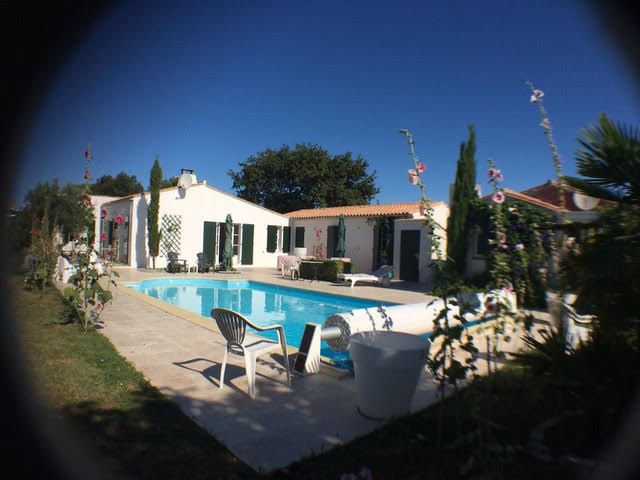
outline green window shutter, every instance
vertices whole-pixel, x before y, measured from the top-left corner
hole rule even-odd
[[[338,232],[337,231],[337,226],[327,226],[327,257],[336,257],[337,237]]]
[[[291,227],[287,226],[286,225],[283,229],[283,252],[287,252],[287,254],[290,250],[290,245]]]
[[[277,247],[277,232],[278,226],[268,225],[267,228],[267,252],[272,253],[276,251]]]
[[[243,224],[242,229],[242,240],[241,263],[243,265],[253,265],[253,248],[254,228],[254,224]]]
[[[304,246],[304,241],[305,227],[296,227],[295,232],[295,247],[298,248],[303,248]]]
[[[205,221],[203,231],[203,241],[202,250],[205,254],[209,261],[213,263],[215,259],[216,237],[216,222],[211,222]]]

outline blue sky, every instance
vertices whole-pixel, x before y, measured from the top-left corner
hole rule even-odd
[[[575,174],[576,136],[603,111],[619,122],[638,125],[640,98],[630,67],[602,28],[589,2],[522,1],[288,2],[161,2],[147,8],[142,2],[126,2],[107,13],[70,52],[54,79],[37,115],[23,155],[22,172],[12,197],[19,203],[36,181],[58,179],[63,183],[82,183],[84,145],[93,144],[93,178],[122,171],[137,176],[146,188],[153,160],[157,154],[166,177],[177,175],[181,168],[195,168],[198,178],[232,193],[228,171],[261,150],[310,141],[334,153],[349,151],[368,160],[381,191],[372,202],[416,201],[419,192],[407,183],[406,169],[411,167],[406,141],[397,131],[403,127],[413,132],[418,157],[428,165],[425,179],[429,196],[435,200],[448,200],[448,185],[453,182],[460,142],[466,138],[468,123],[476,125],[478,180],[486,192],[486,160],[491,157],[504,172],[505,186],[519,191],[553,178],[554,172],[536,108],[529,101],[528,79],[543,91],[566,174]]]

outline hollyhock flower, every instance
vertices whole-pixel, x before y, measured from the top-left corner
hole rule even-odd
[[[351,473],[347,474],[345,474],[341,475],[340,480],[357,480],[357,478],[355,474]]]
[[[541,127],[546,130],[550,130],[551,129],[551,125],[548,119],[546,118],[544,118],[542,122],[540,124]]]
[[[417,171],[420,173],[424,173],[424,172],[426,169],[426,164],[422,162],[419,162],[417,166]]]
[[[87,170],[85,170],[83,177],[85,180],[89,180],[91,179],[91,175],[89,171]]]
[[[496,170],[495,173],[494,179],[498,182],[502,182],[504,179],[504,178],[500,170]]]
[[[120,215],[117,215],[114,220],[114,221],[116,225],[120,225],[122,223],[123,219],[124,218]]]
[[[488,173],[489,178],[491,179],[495,178],[497,170],[497,169],[494,168],[493,167],[489,168]]]
[[[372,474],[368,468],[364,467],[363,467],[359,473],[357,477],[363,480],[373,480],[373,478]]]
[[[416,169],[408,169],[408,180],[411,185],[417,185],[419,178],[418,173]]]
[[[496,311],[496,305],[493,299],[488,299],[485,304],[485,308],[488,313],[495,313]]]
[[[106,241],[107,239],[107,234],[103,232],[100,237],[101,241]]]
[[[536,103],[544,96],[544,92],[540,90],[536,89],[537,90],[533,90],[533,93],[530,98],[530,102],[532,103]]]
[[[492,201],[497,204],[502,204],[505,200],[505,196],[503,192],[501,191],[497,191],[499,192],[495,192],[492,197]]]
[[[103,209],[101,211],[101,218],[105,218],[107,215],[107,211]]]
[[[507,240],[506,234],[502,232],[500,232],[498,236],[498,242],[501,244],[505,244]]]

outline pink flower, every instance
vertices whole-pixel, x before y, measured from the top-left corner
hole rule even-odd
[[[536,103],[544,96],[544,92],[536,89],[537,90],[533,90],[533,93],[530,98],[530,102],[532,103]]]
[[[551,125],[548,119],[546,117],[540,124],[541,127],[546,130],[550,130],[551,129]]]
[[[358,480],[355,474],[351,473],[347,474],[345,474],[341,475],[340,480]]]
[[[99,311],[103,308],[103,305],[101,303],[97,303],[96,306],[96,310]]]
[[[493,300],[494,299],[489,299],[491,300],[487,300],[485,304],[485,308],[488,313],[495,313],[496,309],[496,305]]]
[[[363,467],[359,473],[357,477],[363,480],[373,480],[373,478],[372,474],[368,468],[364,467]]]
[[[424,172],[426,169],[426,164],[422,162],[419,162],[417,166],[417,171],[420,173],[424,173]]]
[[[503,175],[500,170],[496,170],[494,179],[498,182],[502,182],[504,179]]]
[[[493,167],[489,168],[488,173],[489,178],[491,179],[495,178],[497,170],[497,169],[494,168]]]
[[[504,232],[500,232],[498,235],[498,241],[500,244],[504,244],[507,242],[507,238],[505,233]]]
[[[408,172],[408,180],[411,185],[417,185],[419,178],[419,177],[418,173],[416,169],[409,169]]]
[[[91,179],[91,175],[89,171],[87,170],[85,170],[83,177],[85,180],[89,180]]]
[[[120,225],[122,223],[123,219],[123,217],[121,215],[117,215],[114,220],[114,222],[116,225]]]
[[[107,239],[107,234],[103,232],[100,237],[101,241],[106,241]]]
[[[503,192],[501,191],[497,191],[499,192],[495,192],[492,197],[493,202],[497,204],[502,204],[505,200],[505,196]]]
[[[105,218],[107,215],[107,211],[103,209],[101,211],[101,218]]]

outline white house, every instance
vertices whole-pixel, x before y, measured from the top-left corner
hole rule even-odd
[[[282,215],[212,187],[205,182],[197,183],[194,174],[192,184],[189,188],[170,187],[160,191],[158,223],[161,234],[160,254],[156,259],[156,267],[166,267],[167,252],[176,252],[180,258],[186,259],[189,266],[197,266],[197,254],[203,251],[214,264],[220,263],[225,234],[225,219],[229,213],[233,221],[233,266],[240,269],[244,267],[276,267],[277,256],[288,250],[288,218]],[[150,192],[104,201],[95,200],[93,204],[99,204],[96,225],[96,244],[105,252],[113,247],[113,239],[118,237],[118,261],[132,267],[142,268],[152,266],[148,248],[147,215],[150,199]],[[123,222],[117,226],[116,219],[119,215]],[[107,213],[102,219],[101,211]]]
[[[371,272],[383,264],[394,264],[394,277],[402,280],[426,282],[430,280],[430,271],[428,267],[431,260],[431,237],[427,230],[424,217],[420,212],[420,202],[388,204],[335,207],[299,210],[285,214],[290,220],[292,249],[306,249],[307,254],[319,257],[336,257],[337,231],[340,214],[344,216],[345,228],[345,257],[350,259],[357,272]],[[443,229],[438,228],[436,233],[440,238],[441,253],[446,252],[446,235],[445,230],[449,212],[449,206],[443,202],[433,202],[434,219]]]

